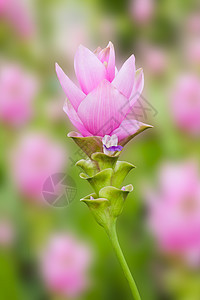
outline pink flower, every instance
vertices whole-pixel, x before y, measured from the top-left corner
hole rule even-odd
[[[190,14],[188,20],[186,20],[186,30],[188,30],[190,35],[192,34],[193,35],[199,36],[200,32],[200,12],[198,11],[196,12],[192,12],[194,13]]]
[[[139,97],[142,91],[144,83],[143,70],[141,69],[135,70],[135,59],[133,54],[129,57],[118,72],[115,66],[115,53],[113,45],[110,41],[108,45],[105,49],[99,48],[93,53],[88,49],[80,45],[75,56],[74,64],[76,76],[80,85],[80,89],[67,77],[60,67],[56,63],[56,71],[62,87],[68,99],[64,106],[64,110],[72,123],[79,131],[84,136],[98,136],[103,137],[106,135],[117,135],[119,142],[123,139],[133,134],[138,130],[139,122],[133,118],[132,113],[130,117],[131,110]]]
[[[199,135],[200,133],[200,78],[194,75],[186,75],[181,77],[180,77],[175,88],[172,96],[171,107],[173,116],[176,123],[183,130],[195,135]]]
[[[12,159],[12,164],[11,166],[15,183],[21,193],[30,198],[41,203],[43,201],[42,192],[44,183],[47,178],[55,173],[62,172],[67,156],[66,152],[62,146],[62,145],[51,139],[43,134],[39,133],[29,133],[28,135],[24,136],[22,140],[20,140],[14,151]]]
[[[150,74],[155,76],[159,76],[165,73],[167,66],[167,56],[165,52],[161,47],[155,45],[151,45],[145,44],[147,45],[142,45],[144,46],[144,50],[142,50],[143,54],[143,58],[145,65],[146,69],[148,70]]]
[[[42,253],[41,260],[41,270],[42,276],[46,285],[48,289],[56,295],[58,295],[72,299],[76,298],[84,292],[88,286],[89,281],[88,276],[88,269],[91,263],[91,251],[89,246],[80,241],[75,237],[69,234],[56,234],[51,237]]]
[[[133,19],[136,23],[142,24],[146,24],[150,22],[153,16],[155,8],[154,9],[155,3],[154,5],[154,0],[132,0],[131,7],[131,11]]]
[[[4,19],[11,24],[11,25],[21,36],[26,38],[31,36],[35,30],[33,21],[28,8],[23,1],[19,0],[0,0],[0,16],[1,20]]]
[[[196,38],[192,38],[188,40],[184,48],[185,56],[188,62],[195,66],[199,66],[200,64],[200,38],[199,36]]]
[[[159,191],[155,192],[151,192],[146,196],[149,201],[149,222],[151,229],[155,236],[161,249],[165,252],[170,254],[174,254],[186,260],[186,262],[192,265],[200,264],[200,179],[196,165],[198,165],[191,161],[180,164],[167,164],[162,167],[160,173]]]
[[[29,120],[32,114],[32,103],[34,99],[36,92],[37,88],[36,79],[31,75],[25,71],[21,67],[14,65],[5,65],[1,68],[0,75],[0,120],[5,123],[15,127],[15,126],[19,126],[23,124]]]

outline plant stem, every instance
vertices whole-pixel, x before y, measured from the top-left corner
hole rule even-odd
[[[125,259],[119,243],[116,230],[116,221],[114,221],[114,222],[110,227],[106,229],[106,231],[110,239],[115,252],[118,259],[120,263],[126,278],[132,291],[133,299],[137,300],[141,300],[140,294],[139,293],[135,282],[130,271],[126,261]]]

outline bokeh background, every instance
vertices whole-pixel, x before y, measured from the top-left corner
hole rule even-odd
[[[118,222],[119,239],[143,300],[167,299],[186,300],[200,300],[200,177],[199,173],[200,133],[200,8],[199,1],[189,0],[132,0],[128,1],[108,0],[0,0],[0,7],[0,276],[0,299],[7,300],[79,299],[83,300],[132,299],[128,286],[105,233],[94,221],[87,207],[78,200],[91,192],[89,185],[79,178],[79,169],[74,165],[83,155],[66,135],[73,128],[62,109],[65,97],[55,74],[55,62],[59,63],[70,78],[74,78],[73,58],[79,43],[94,51],[98,46],[105,47],[111,40],[115,46],[118,67],[134,52],[137,68],[142,67],[145,75],[145,87],[138,105],[138,119],[155,126],[130,142],[123,152],[121,157],[137,166],[127,178],[125,184],[132,183],[135,191],[128,198],[124,212]],[[66,173],[71,179],[73,189],[70,204],[64,202],[60,208],[49,204],[42,196],[45,179],[57,173]]]

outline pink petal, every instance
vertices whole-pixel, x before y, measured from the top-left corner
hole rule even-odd
[[[131,93],[130,100],[130,106],[132,107],[136,101],[137,101],[141,94],[144,86],[144,78],[143,69],[142,68],[138,69],[135,73],[135,79],[133,89]]]
[[[74,61],[74,66],[76,75],[81,87],[82,91],[86,94],[87,94],[91,91],[96,88],[99,83],[104,79],[106,78],[106,69],[105,67],[97,57],[88,49],[80,45],[76,53]]]
[[[125,97],[115,88],[106,80],[105,80],[100,83],[98,87],[93,91],[83,100],[78,109],[78,114],[83,123],[89,132],[90,131],[93,135],[103,136],[111,132],[120,125],[130,107],[129,104],[129,100]]]
[[[56,64],[56,72],[61,85],[67,97],[73,106],[76,111],[78,107],[82,100],[85,98],[85,94],[73,83],[63,71],[57,63]]]
[[[87,130],[78,116],[77,113],[67,98],[63,107],[64,112],[66,113],[71,122],[79,131],[83,136],[90,136],[91,134]]]
[[[105,49],[99,50],[101,49],[97,48],[98,57],[102,63],[106,62],[107,64],[106,68],[107,72],[107,76],[106,77],[111,83],[115,76],[115,52],[113,44],[110,41],[108,45]]]
[[[121,68],[112,82],[113,86],[115,86],[122,94],[128,98],[130,97],[132,89],[133,89],[135,73],[135,59],[134,55],[131,55],[126,61]]]
[[[132,119],[131,117],[127,116],[122,122],[120,126],[112,132],[112,135],[116,134],[118,138],[119,142],[124,139],[140,132],[143,131],[142,128],[146,128],[151,127],[151,126],[138,121],[139,120]]]

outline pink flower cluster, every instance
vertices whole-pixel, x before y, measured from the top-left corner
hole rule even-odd
[[[149,224],[151,229],[155,236],[160,247],[164,252],[177,255],[193,266],[194,265],[200,264],[200,176],[199,176],[196,163],[192,161],[187,161],[181,164],[165,164],[161,169],[159,175],[160,180],[159,183],[160,188],[159,191],[152,191],[146,195],[149,203]]]
[[[56,295],[59,295],[68,299],[74,299],[81,295],[85,291],[88,286],[89,282],[88,270],[91,263],[91,250],[89,246],[80,241],[75,237],[70,234],[54,234],[50,239],[42,253],[41,260],[41,270],[42,276],[47,287],[50,291]]]

